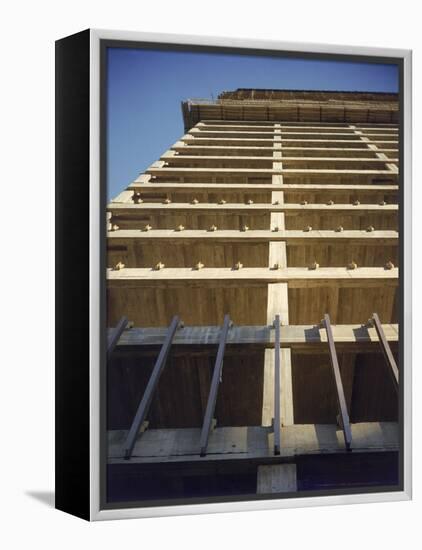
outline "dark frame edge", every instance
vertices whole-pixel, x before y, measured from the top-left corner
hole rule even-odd
[[[89,145],[90,123],[90,30],[85,30],[55,42],[55,67],[56,71],[55,90],[55,223],[55,271],[56,275],[55,342],[55,508],[90,521],[90,388],[89,269],[89,229],[90,149]]]

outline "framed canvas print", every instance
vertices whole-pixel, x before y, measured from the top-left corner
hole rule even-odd
[[[88,30],[56,42],[56,210],[57,214],[56,505],[60,509],[90,520],[408,499],[411,495],[411,283],[410,279],[411,115],[411,51]]]

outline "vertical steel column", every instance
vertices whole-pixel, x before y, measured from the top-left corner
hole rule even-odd
[[[274,366],[274,419],[273,423],[274,433],[274,454],[279,456],[280,452],[281,441],[280,426],[281,422],[280,411],[280,316],[276,314],[274,324],[275,329]]]
[[[146,388],[127,436],[124,447],[125,455],[125,460],[130,458],[140,429],[149,410],[154,392],[158,383],[160,377],[165,365],[174,336],[179,324],[179,316],[174,316],[168,330],[164,341],[150,377]]]
[[[337,398],[341,422],[341,426],[343,431],[346,448],[348,451],[351,448],[352,436],[349,418],[340,371],[333,337],[329,315],[325,313],[324,320],[324,324],[326,331],[330,357],[336,388]]]
[[[230,318],[228,314],[226,314],[220,336],[218,349],[211,384],[210,390],[207,403],[206,410],[202,427],[200,439],[200,455],[205,456],[206,455],[210,431],[212,422],[214,415],[217,398],[219,384],[221,381],[221,376],[223,365],[224,354],[228,331],[230,326]]]
[[[374,324],[379,340],[379,342],[385,358],[390,368],[389,369],[394,385],[395,389],[398,390],[399,376],[399,371],[392,352],[386,337],[380,321],[379,317],[377,313],[373,313],[373,320]]]

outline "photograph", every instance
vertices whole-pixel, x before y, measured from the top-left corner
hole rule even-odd
[[[420,411],[418,324],[420,203],[420,126],[416,124],[422,74],[421,34],[415,1],[393,6],[359,0],[343,6],[333,0],[288,3],[272,0],[252,4],[217,0],[208,5],[192,0],[140,2],[22,0],[4,5],[2,108],[3,150],[3,347],[3,433],[1,518],[5,550],[82,550],[93,547],[107,550],[137,544],[146,550],[255,550],[276,545],[315,550],[392,550],[415,547],[422,514]]]
[[[399,334],[403,319],[402,175],[403,135],[403,65],[401,59],[360,56],[103,40],[101,44],[101,118],[102,266],[104,355],[100,370],[101,402],[101,504],[104,509],[269,500],[403,491],[403,351]]]

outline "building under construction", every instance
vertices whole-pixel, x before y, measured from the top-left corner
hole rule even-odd
[[[217,498],[249,498],[253,495],[307,495],[311,491],[345,491],[399,486],[398,322],[400,313],[398,207],[399,185],[398,96],[393,94],[238,89],[221,93],[217,100],[192,99],[182,103],[185,134],[108,205],[107,262],[107,315],[108,337],[107,391],[107,500],[111,502]]]

